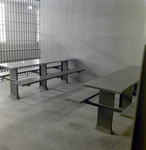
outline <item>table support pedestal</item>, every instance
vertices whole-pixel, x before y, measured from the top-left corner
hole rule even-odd
[[[40,68],[39,67],[40,71],[40,76],[46,75],[47,73],[47,64],[43,64],[39,66]],[[47,84],[47,80],[43,81],[41,81],[40,84],[40,88],[46,90],[48,90]]]
[[[132,100],[132,98],[133,86],[131,86],[125,90],[120,96],[120,98],[119,107],[124,108],[125,108],[131,104]]]
[[[109,134],[113,134],[112,127],[113,114],[113,110],[111,110],[107,108],[99,107],[98,110],[97,120],[97,124],[95,128],[96,129]],[[109,106],[114,107],[115,94],[113,93],[108,92],[104,91],[100,91],[99,99],[99,103],[102,104]]]
[[[10,72],[10,77],[12,80],[10,82],[10,90],[11,94],[10,92],[10,97],[17,99],[20,99],[18,92],[18,85],[17,85],[14,83],[16,79],[17,81],[18,79],[17,69],[11,69]]]
[[[68,69],[68,61],[65,61],[61,62],[61,71],[69,70]],[[65,75],[61,77],[61,80],[65,80],[67,84],[68,82],[68,75]]]

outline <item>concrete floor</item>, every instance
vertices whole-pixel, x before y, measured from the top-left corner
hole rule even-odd
[[[132,124],[133,120],[123,117],[118,113],[114,113],[113,129],[116,135],[109,135],[96,130],[94,128],[96,124],[97,112],[98,108],[84,104],[80,104],[67,100],[66,101],[66,97],[72,94],[81,90],[81,84],[75,83],[66,84],[62,82],[58,79],[48,80],[48,85],[51,89],[47,91],[40,91],[37,83],[29,87],[19,87],[20,100],[15,100],[9,97],[10,92],[9,87],[9,81],[0,82],[0,145],[0,150],[130,150],[131,134]],[[116,98],[116,103],[118,103],[118,95]]]

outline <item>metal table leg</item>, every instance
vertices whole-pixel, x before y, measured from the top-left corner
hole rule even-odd
[[[95,128],[96,129],[106,133],[111,134],[113,133],[112,128],[113,114],[113,110],[111,110],[107,108],[99,107],[98,109],[97,124]],[[115,94],[113,93],[108,92],[104,91],[100,91],[99,99],[99,103],[102,104],[109,106],[114,107]]]
[[[12,80],[10,82],[10,88],[11,94],[10,92],[10,97],[17,99],[20,99],[18,92],[18,85],[17,85],[14,83],[16,79],[17,81],[18,79],[17,69],[10,69],[10,77]]]
[[[125,108],[131,104],[132,100],[132,98],[133,86],[131,86],[125,90],[120,96],[119,108],[120,107]]]
[[[47,64],[43,64],[39,66],[39,71],[40,69],[39,73],[40,71],[40,76],[48,74],[47,73]],[[47,85],[47,80],[43,81],[41,81],[40,84],[40,88],[46,90],[48,90]]]
[[[69,70],[68,69],[68,61],[65,61],[61,62],[61,71]],[[65,75],[61,77],[61,80],[65,80],[68,84],[68,75]]]

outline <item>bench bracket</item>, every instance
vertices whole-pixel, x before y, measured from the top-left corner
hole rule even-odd
[[[117,108],[104,105],[99,103],[95,103],[90,101],[84,101],[81,103],[85,103],[93,106],[106,108],[112,110],[116,112],[120,113],[125,109],[119,108]]]

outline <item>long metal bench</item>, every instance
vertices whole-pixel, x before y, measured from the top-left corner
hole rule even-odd
[[[90,88],[86,88],[81,91],[71,95],[66,98],[68,100],[70,100],[81,104],[82,103],[88,101],[94,97],[98,95],[99,95],[99,90]]]
[[[69,96],[65,99],[70,100],[81,104],[84,103],[94,106],[99,107],[106,108],[114,111],[120,113],[124,110],[121,108],[112,107],[98,103],[96,101],[96,103],[91,101],[91,99],[99,95],[99,91],[100,90],[91,88],[87,88],[79,92]]]
[[[35,73],[39,73],[39,67],[36,67],[32,68],[26,68],[18,69],[18,75],[26,73],[32,73],[30,72]],[[2,82],[5,78],[6,79],[10,80],[11,79],[7,77],[10,76],[10,72],[8,71],[4,72],[0,72],[0,78],[2,78]],[[48,66],[47,69],[55,68],[56,69],[60,69],[61,67],[61,65],[57,65],[53,66]]]
[[[35,83],[40,82],[51,79],[60,77],[71,74],[78,72],[79,74],[80,72],[86,70],[83,68],[74,68],[76,69],[71,69],[67,70],[54,73],[51,73],[46,75],[34,77],[32,77],[28,79],[27,78],[22,80],[15,81],[14,83],[20,86],[30,86],[30,85]]]

